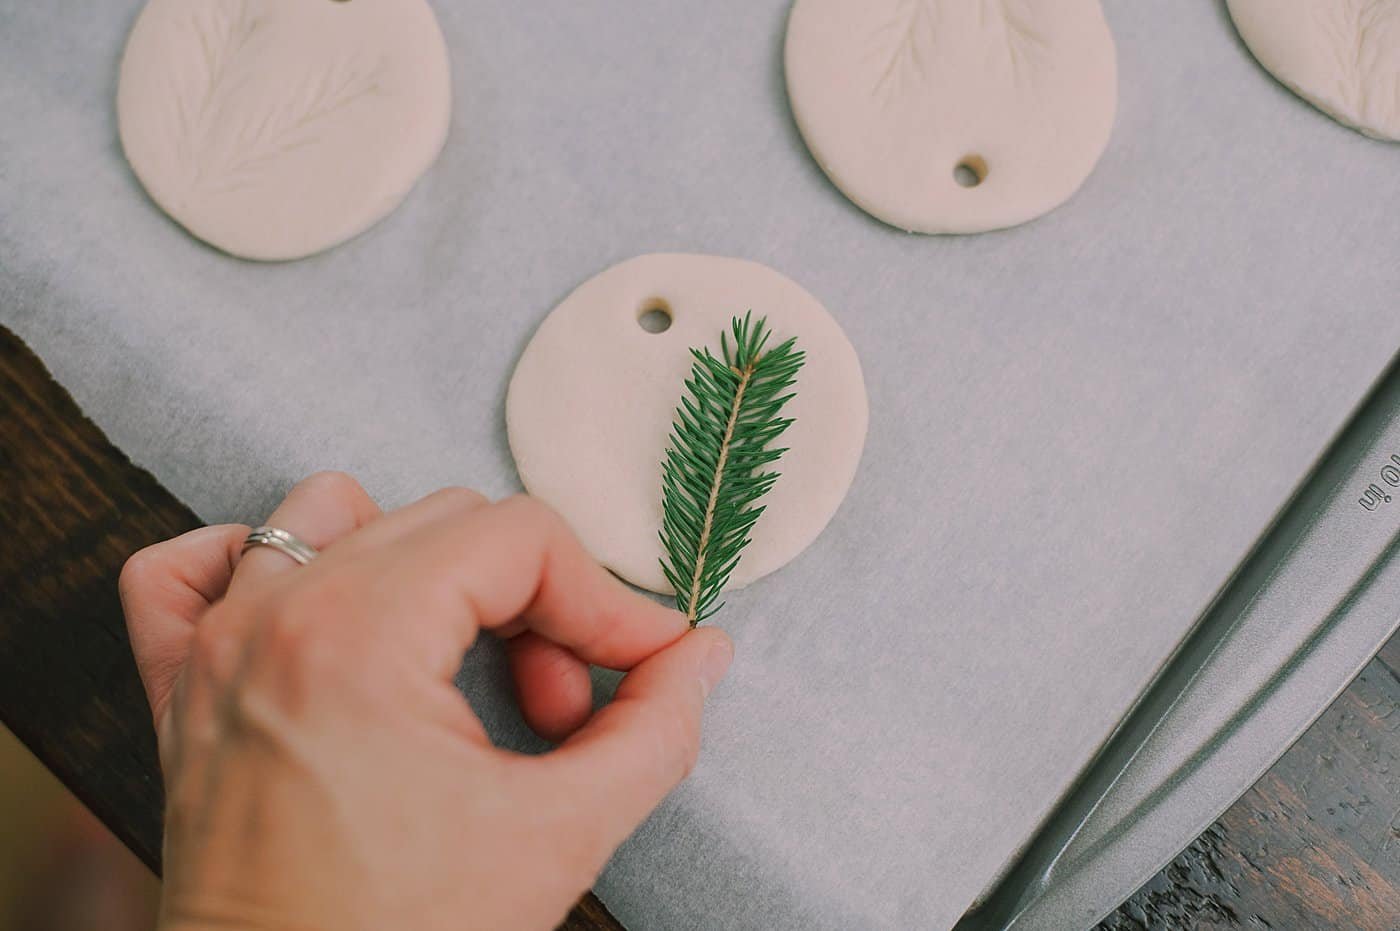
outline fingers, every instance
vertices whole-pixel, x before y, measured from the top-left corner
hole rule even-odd
[[[507,641],[507,652],[520,706],[526,720],[535,732],[550,741],[560,742],[581,727],[592,712],[592,684],[588,665],[567,649],[536,634],[527,632]]]
[[[490,502],[476,491],[460,487],[449,487],[438,490],[413,503],[394,511],[372,522],[337,546],[337,556],[347,558],[399,541],[423,528],[451,518],[460,518]]]
[[[710,627],[690,631],[676,643],[636,666],[624,679],[614,699],[553,754],[521,760],[522,765],[542,768],[565,791],[575,794],[574,808],[585,822],[581,829],[597,832],[609,851],[622,843],[673,788],[693,769],[699,748],[701,718],[705,698],[724,675],[734,654],[732,644],[724,631]]]
[[[324,550],[340,539],[369,524],[383,513],[356,480],[347,474],[338,472],[319,472],[298,483],[265,523],[290,533],[319,550]],[[256,547],[244,554],[238,562],[230,591],[243,590],[297,568],[297,564],[287,556],[269,547]]]
[[[480,627],[511,633],[527,628],[565,648],[585,662],[625,670],[680,637],[688,627],[680,614],[629,590],[593,560],[559,517],[534,499],[519,497],[438,520],[365,557],[346,581],[353,589],[347,600],[369,626],[408,617],[429,628],[431,650],[466,649]]]
[[[250,528],[240,525],[205,527],[141,550],[126,561],[118,585],[134,656],[155,718],[159,718],[168,702],[172,685],[188,657],[196,620],[227,591],[239,549]]]

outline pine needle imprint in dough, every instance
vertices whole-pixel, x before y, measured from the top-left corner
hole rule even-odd
[[[262,112],[240,112],[240,92],[254,74],[241,61],[266,21],[254,13],[248,0],[226,0],[192,12],[187,22],[192,38],[201,51],[199,80],[172,85],[177,115],[177,149],[190,167],[186,198],[202,194],[229,194],[256,183],[261,172],[277,158],[317,142],[323,122],[367,96],[382,93],[383,58],[366,65],[353,56],[304,75],[297,90]],[[235,119],[240,125],[233,135],[234,145],[220,148],[214,138],[222,125]]]
[[[192,235],[233,256],[258,261],[290,261],[327,249],[367,230],[400,204],[442,150],[451,120],[451,76],[446,43],[429,0],[147,0],[126,41],[117,90],[118,131],[125,156],[152,200]]]
[[[1332,62],[1336,83],[1334,90],[1339,100],[1356,113],[1362,113],[1365,93],[1362,61],[1365,56],[1365,45],[1367,33],[1372,31],[1376,18],[1376,10],[1381,5],[1373,0],[1345,0],[1340,3],[1318,5],[1314,11],[1317,17],[1319,30],[1328,36],[1327,53]]]
[[[1400,141],[1400,0],[1298,0],[1286,4],[1265,0],[1228,0],[1229,11],[1241,36],[1259,62],[1286,87],[1338,121],[1376,139]]]
[[[968,9],[950,10],[946,5],[950,0],[898,0],[893,17],[877,29],[873,39],[874,55],[883,57],[884,63],[872,91],[884,102],[901,94],[908,86],[928,81],[933,73],[928,63],[938,55],[943,23],[951,15],[966,14]],[[1006,53],[1017,84],[1023,81],[1036,56],[1047,49],[1046,39],[1030,25],[1024,0],[974,0],[980,40]],[[959,31],[950,30],[955,38]]]
[[[900,230],[935,234],[983,232],[1027,222],[1065,202],[1081,186],[1109,142],[1117,102],[1117,51],[1098,0],[794,0],[785,45],[784,67],[793,118],[815,160],[835,185],[863,210]]]
[[[889,97],[898,94],[906,79],[906,70],[912,72],[912,79],[924,78],[924,72],[920,42],[925,39],[931,42],[937,29],[938,0],[899,0],[894,17],[877,30],[875,38],[876,54],[885,53],[888,57],[874,87],[874,93],[887,101]],[[889,40],[891,35],[896,38],[896,43],[890,52]]]
[[[194,163],[197,156],[192,145],[204,135],[207,120],[216,97],[220,96],[229,64],[247,45],[263,23],[262,19],[251,15],[247,0],[238,0],[237,4],[220,4],[193,10],[185,23],[190,39],[202,50],[198,60],[201,66],[193,79],[174,74],[170,76],[171,99],[176,109],[176,130],[178,147],[189,163]]]
[[[1018,84],[1025,80],[1025,73],[1030,66],[1037,63],[1035,57],[1045,52],[1048,46],[1046,40],[1030,26],[1023,0],[1000,0],[995,5],[1000,15],[1000,27],[1003,32],[1004,41],[1013,69],[1013,73]],[[988,3],[983,6],[984,11],[993,5]]]
[[[321,123],[365,97],[382,93],[381,77],[385,66],[382,59],[369,68],[349,58],[303,81],[302,90],[276,109],[246,117],[237,137],[238,145],[232,158],[224,167],[228,180],[209,189],[214,193],[228,193],[255,183],[259,170],[280,156],[318,142]]]
[[[1350,42],[1338,42],[1338,50],[1350,47],[1352,60],[1340,62],[1339,74],[1343,75],[1342,97],[1364,122],[1378,126],[1384,119],[1387,106],[1391,114],[1400,110],[1400,67],[1392,74],[1385,74],[1387,53],[1394,62],[1395,49],[1400,48],[1400,4],[1392,0],[1349,0],[1344,11],[1349,21]]]

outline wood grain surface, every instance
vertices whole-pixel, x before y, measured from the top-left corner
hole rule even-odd
[[[1359,931],[1394,931],[1400,927],[1400,639],[1393,639],[1344,693],[1266,775],[1194,843],[1099,927],[1111,931],[1140,931],[1144,929],[1355,929]]]
[[[116,576],[126,556],[141,547],[200,525],[191,512],[104,439],[15,335],[0,327],[0,612],[0,717],[58,776],[152,868],[159,871],[162,794],[150,722],[127,642],[115,589]],[[1400,929],[1400,688],[1400,644],[1394,640],[1297,745],[1215,825],[1099,927],[1106,929]],[[580,903],[563,927],[577,931],[618,931],[621,927],[591,894]]]

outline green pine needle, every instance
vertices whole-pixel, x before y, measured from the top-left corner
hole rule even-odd
[[[794,394],[790,390],[805,359],[792,338],[773,349],[765,349],[769,338],[765,317],[753,324],[751,311],[742,318],[734,317],[729,334],[721,333],[721,359],[706,349],[691,349],[694,364],[678,409],[663,466],[663,520],[660,536],[666,556],[661,562],[665,576],[676,591],[677,605],[694,626],[714,615],[724,605],[715,603],[750,540],[750,532],[764,509],[754,503],[772,488],[780,474],[766,470],[787,451],[769,447],[793,422],[778,415]]]

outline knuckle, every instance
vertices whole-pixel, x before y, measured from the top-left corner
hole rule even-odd
[[[461,486],[449,486],[434,492],[430,497],[437,501],[450,506],[465,508],[471,508],[486,503],[486,499],[480,492]]]
[[[189,662],[198,675],[217,684],[226,684],[232,681],[236,674],[241,648],[240,638],[220,609],[216,608],[203,618],[193,637]]]
[[[305,585],[285,594],[268,610],[264,638],[266,657],[280,669],[292,673],[297,680],[309,682],[320,679],[340,662],[339,639],[332,628],[336,609],[336,597],[334,589],[322,583]]]
[[[305,589],[300,589],[282,595],[271,602],[265,610],[264,637],[273,655],[277,657],[293,657],[299,652],[305,638],[316,608],[312,601],[314,595],[307,593]]]
[[[164,543],[159,543],[144,548],[131,555],[122,566],[118,581],[119,591],[126,595],[139,591],[149,586],[160,578],[169,567]]]
[[[290,635],[274,648],[278,653],[280,660],[277,665],[280,681],[291,689],[285,694],[303,696],[323,685],[335,675],[339,667],[340,653],[333,638],[314,627],[308,627],[298,633]]]
[[[332,470],[324,470],[312,474],[298,483],[293,492],[340,501],[356,500],[366,494],[359,482],[347,472]]]

